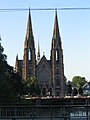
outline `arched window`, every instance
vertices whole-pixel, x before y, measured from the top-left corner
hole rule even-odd
[[[32,50],[28,49],[28,60],[31,60],[31,51]]]
[[[42,95],[45,96],[46,96],[46,88],[43,88],[42,91]]]
[[[57,48],[56,53],[56,60],[58,63],[59,59],[59,52]]]
[[[51,96],[52,96],[52,88],[49,88],[48,91],[48,95]]]
[[[58,59],[58,53],[56,49],[56,62]]]

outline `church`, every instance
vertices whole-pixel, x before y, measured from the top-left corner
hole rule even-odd
[[[22,77],[22,80],[27,80],[27,78],[32,77],[36,77],[36,78],[38,81],[39,86],[41,90],[42,95],[48,95],[48,93],[53,96],[57,96],[64,97],[65,93],[65,83],[64,70],[63,55],[63,51],[62,47],[60,34],[59,29],[58,20],[57,11],[55,11],[55,16],[54,25],[52,41],[51,46],[50,56],[50,60],[47,60],[47,59],[44,54],[41,58],[40,55],[40,50],[38,47],[38,53],[37,58],[36,60],[36,55],[35,50],[36,52],[35,45],[34,37],[33,33],[31,17],[31,13],[29,9],[29,13],[27,27],[25,39],[24,44],[24,51],[23,60],[19,60],[17,54],[16,59],[15,67],[16,71],[19,71]]]

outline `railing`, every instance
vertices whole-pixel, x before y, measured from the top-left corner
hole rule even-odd
[[[90,120],[90,107],[89,104],[87,108],[87,105],[62,105],[64,106],[60,105],[51,105],[53,106],[47,105],[42,105],[26,106],[22,106],[18,105],[20,106],[0,106],[0,119],[10,119],[15,120],[22,119],[29,120],[27,119],[32,120],[77,120],[75,119],[80,120]]]

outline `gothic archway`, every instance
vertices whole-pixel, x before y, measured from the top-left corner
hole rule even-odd
[[[49,88],[48,91],[48,95],[51,96],[52,96],[52,88]]]
[[[45,86],[42,90],[42,95],[45,96],[46,96],[46,90]]]

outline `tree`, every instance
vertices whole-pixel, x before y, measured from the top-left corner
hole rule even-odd
[[[29,77],[28,79],[23,82],[24,88],[24,93],[26,94],[30,93],[28,94],[35,96],[36,95],[40,95],[41,92],[39,87],[37,79],[34,77]]]
[[[81,96],[83,93],[83,89],[80,87],[78,91],[78,92]]]
[[[72,82],[77,86],[77,90],[78,89],[83,86],[86,82],[86,81],[85,77],[75,76],[74,76],[72,80]]]
[[[78,93],[77,89],[75,87],[72,92],[73,96],[76,96]]]
[[[7,57],[4,53],[3,55],[4,49],[1,45],[1,37],[0,39],[0,102],[7,102],[11,100],[11,96],[13,98],[12,96],[15,94],[12,95],[12,92],[11,87],[9,83],[9,79],[8,81],[9,77],[8,74],[9,70],[8,72],[8,67],[9,67],[6,60],[7,60]]]
[[[7,64],[7,57],[4,53],[3,55],[4,49],[1,45],[1,38],[0,41],[0,102],[3,103],[8,103],[15,102],[16,98],[17,100],[18,94],[19,92],[20,94],[20,88],[21,82],[18,82],[22,80],[21,79],[18,74],[14,72],[13,67],[11,67],[11,66]]]
[[[71,96],[72,92],[72,88],[71,84],[68,84],[67,87],[67,94]]]
[[[16,95],[22,95],[23,89],[22,79],[18,72],[17,73],[13,71],[12,72],[9,76],[10,85],[11,85],[13,90]]]
[[[1,37],[0,39],[0,79],[4,78],[6,72],[7,60],[6,62],[7,57],[4,53],[3,55],[4,49],[1,45]]]

